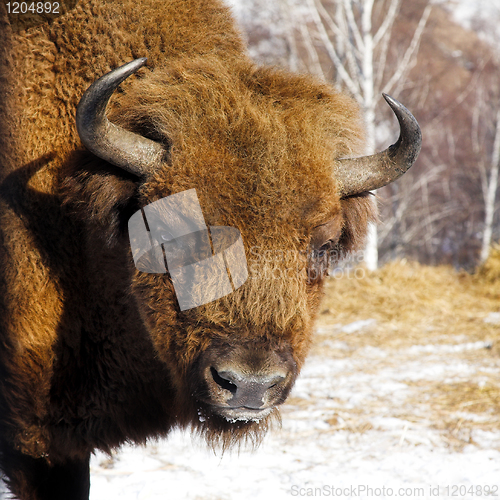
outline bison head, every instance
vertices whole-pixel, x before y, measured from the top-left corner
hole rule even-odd
[[[83,144],[113,169],[102,181],[88,182],[94,191],[88,199],[94,213],[102,211],[109,226],[102,229],[109,243],[127,253],[127,274],[132,297],[159,357],[167,366],[176,393],[173,412],[216,436],[246,434],[253,429],[262,427],[289,393],[305,357],[321,295],[322,280],[331,251],[350,250],[362,242],[368,223],[376,217],[367,192],[392,182],[412,165],[420,149],[420,128],[410,113],[394,99],[384,96],[400,122],[401,134],[398,142],[380,154],[352,159],[363,143],[358,110],[352,100],[308,76],[291,75],[277,70],[257,68],[247,61],[231,62],[230,70],[218,60],[208,58],[180,60],[127,83],[126,89],[111,102],[108,119],[104,111],[117,86],[146,63],[141,58],[106,74],[88,89],[78,107],[77,128]],[[243,238],[250,276],[240,288],[218,300],[181,312],[169,274],[144,273],[135,269],[126,237],[126,225],[118,222],[133,212],[122,210],[133,198],[135,210],[163,198],[195,187],[207,225],[237,227]]]

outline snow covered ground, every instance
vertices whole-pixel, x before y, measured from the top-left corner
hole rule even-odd
[[[317,327],[318,340],[288,401],[282,408],[282,428],[272,431],[256,451],[248,450],[215,454],[186,432],[175,432],[168,440],[150,443],[147,447],[125,447],[111,457],[99,453],[91,461],[91,500],[147,500],[172,499],[208,500],[283,499],[308,497],[373,498],[429,498],[445,497],[475,500],[500,497],[500,416],[491,413],[491,408],[477,406],[482,396],[457,404],[453,402],[440,405],[440,397],[449,395],[442,388],[486,387],[499,378],[500,360],[488,340],[474,342],[462,335],[436,336],[431,333],[416,345],[410,341],[396,347],[384,344],[374,345],[377,328],[387,328],[369,318],[346,325],[324,324]],[[490,329],[496,317],[489,315],[484,320]]]
[[[495,416],[467,411],[467,404],[458,412],[436,412],[432,397],[433,384],[483,383],[488,374],[499,372],[500,359],[486,354],[491,346],[486,342],[471,342],[455,337],[453,342],[407,346],[400,349],[377,347],[352,348],[349,336],[366,334],[373,326],[375,320],[318,328],[323,341],[314,348],[287,404],[282,407],[283,426],[269,434],[259,449],[215,455],[187,433],[176,432],[167,440],[141,448],[126,447],[112,458],[99,454],[92,461],[91,500],[180,499],[218,500],[235,499],[283,499],[312,496],[351,498],[442,497],[474,499],[500,497],[500,433],[498,425],[489,429],[480,425]]]

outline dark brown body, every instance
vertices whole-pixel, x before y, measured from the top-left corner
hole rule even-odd
[[[257,439],[289,392],[306,355],[321,290],[321,277],[306,256],[310,248],[330,241],[347,250],[362,241],[373,207],[364,195],[341,199],[331,166],[335,158],[352,155],[360,145],[357,107],[351,100],[309,77],[256,68],[247,57],[228,11],[216,0],[123,1],[84,0],[57,19],[23,28],[8,17],[4,3],[0,5],[0,394],[0,465],[14,494],[22,499],[83,499],[88,497],[88,458],[94,449],[108,450],[128,440],[142,443],[147,437],[164,435],[174,426],[194,426],[212,442],[226,446],[245,438]],[[232,295],[181,313],[168,275],[144,275],[134,269],[127,237],[127,220],[138,208],[163,197],[195,187],[207,224],[238,227],[245,242],[250,278]],[[108,113],[111,121],[164,144],[166,163],[142,180],[83,150],[74,125],[76,106],[87,86],[111,69],[140,56],[148,56],[148,67],[126,81],[113,97]],[[247,413],[229,408],[231,387],[224,378],[228,372],[251,380],[279,378],[279,383],[261,390],[266,413],[252,408],[250,391],[237,399]]]

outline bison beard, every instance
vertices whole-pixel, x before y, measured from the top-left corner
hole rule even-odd
[[[350,98],[308,76],[255,66],[249,59],[227,8],[217,0],[84,0],[67,4],[60,16],[15,18],[0,4],[0,359],[0,467],[13,494],[23,500],[89,498],[89,457],[94,449],[109,451],[127,441],[142,443],[151,437],[165,436],[174,426],[189,427],[205,436],[210,444],[224,448],[248,440],[255,445],[279,414],[277,408],[285,400],[303,364],[310,342],[330,249],[345,252],[361,246],[369,222],[377,218],[367,192],[390,182],[410,168],[420,148],[420,129],[409,112],[396,101],[386,98],[401,124],[401,137],[395,145],[372,157],[351,159],[363,148],[358,107]],[[144,274],[135,269],[128,241],[127,222],[134,212],[158,199],[195,188],[207,225],[236,227],[243,237],[250,278],[232,294],[190,310],[180,311],[169,274]],[[75,117],[79,99],[92,84],[78,111],[78,132]],[[142,56],[148,57],[117,70],[109,72]]]

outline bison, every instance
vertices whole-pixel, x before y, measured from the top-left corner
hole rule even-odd
[[[279,414],[277,408],[287,397],[306,357],[331,251],[348,251],[361,245],[369,222],[377,218],[368,192],[391,182],[412,166],[420,147],[420,129],[412,116],[398,101],[385,97],[400,122],[401,134],[396,144],[373,156],[362,157],[363,135],[358,105],[349,97],[313,77],[255,65],[248,56],[228,9],[218,0],[81,0],[60,5],[59,12],[15,14],[9,11],[15,3],[0,6],[0,466],[11,492],[21,500],[87,499],[89,492],[89,458],[94,449],[108,451],[126,442],[143,443],[149,438],[165,436],[174,427],[192,428],[214,446],[227,447],[246,440],[256,443]],[[228,226],[239,230],[248,266],[247,281],[221,298],[181,310],[170,272],[145,272],[136,268],[128,233],[129,220],[151,203],[194,189],[207,227]]]

